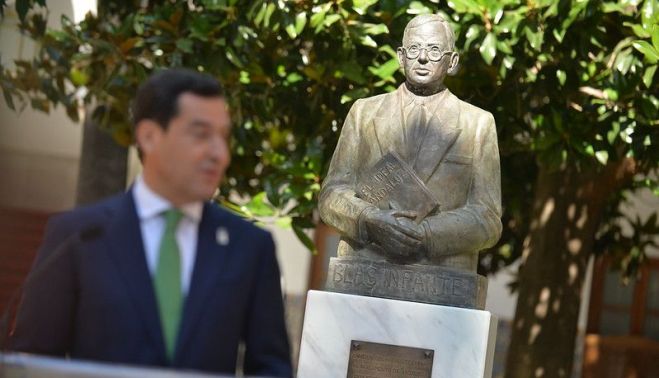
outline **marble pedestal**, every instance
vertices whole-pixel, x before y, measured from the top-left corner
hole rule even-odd
[[[421,303],[319,291],[309,291],[307,299],[297,378],[331,378],[346,377],[352,340],[418,348],[434,351],[431,378],[491,378],[497,319],[490,312]],[[383,377],[387,375],[373,373],[373,377]]]

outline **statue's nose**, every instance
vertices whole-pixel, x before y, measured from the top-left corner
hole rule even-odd
[[[426,49],[421,49],[418,59],[419,62],[422,63],[426,63],[428,60]]]

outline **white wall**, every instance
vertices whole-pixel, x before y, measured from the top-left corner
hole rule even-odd
[[[267,226],[268,230],[273,234],[277,248],[277,256],[281,271],[284,278],[284,291],[293,295],[301,295],[305,294],[308,288],[308,282],[311,254],[297,238],[292,230],[286,230],[276,226]]]
[[[19,114],[5,106],[4,100],[0,100],[0,172],[3,172],[3,183],[0,187],[0,206],[6,206],[46,211],[59,211],[73,206],[74,202],[82,129],[80,125],[70,121],[62,108],[51,110],[50,114],[33,111],[29,107]],[[14,59],[31,59],[36,51],[36,47],[30,39],[20,34],[17,30],[18,18],[12,6],[5,8],[5,16],[0,22],[0,49],[2,53],[3,64],[11,67]],[[48,21],[50,27],[58,27],[61,15],[74,16],[72,1],[53,1],[48,3],[50,10]]]
[[[511,294],[507,285],[513,281],[514,275],[518,268],[520,262],[516,262],[511,265],[500,270],[497,274],[488,276],[488,286],[486,304],[485,310],[495,314],[499,319],[506,320],[511,320],[513,319],[516,306],[517,294]]]

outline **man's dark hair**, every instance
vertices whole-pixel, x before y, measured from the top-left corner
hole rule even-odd
[[[178,99],[182,93],[191,93],[203,97],[224,97],[224,91],[219,82],[210,75],[183,68],[161,70],[154,74],[141,84],[137,91],[132,108],[132,115],[133,125],[137,125],[142,120],[149,119],[158,123],[163,129],[167,129],[170,120],[178,114]]]

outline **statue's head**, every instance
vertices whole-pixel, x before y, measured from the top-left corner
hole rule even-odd
[[[438,92],[443,86],[443,81],[447,75],[456,75],[460,56],[455,51],[455,37],[449,24],[442,16],[435,14],[424,14],[415,17],[407,25],[404,31],[402,45],[397,51],[399,62],[404,71],[408,87],[414,92],[420,94],[432,94]]]

